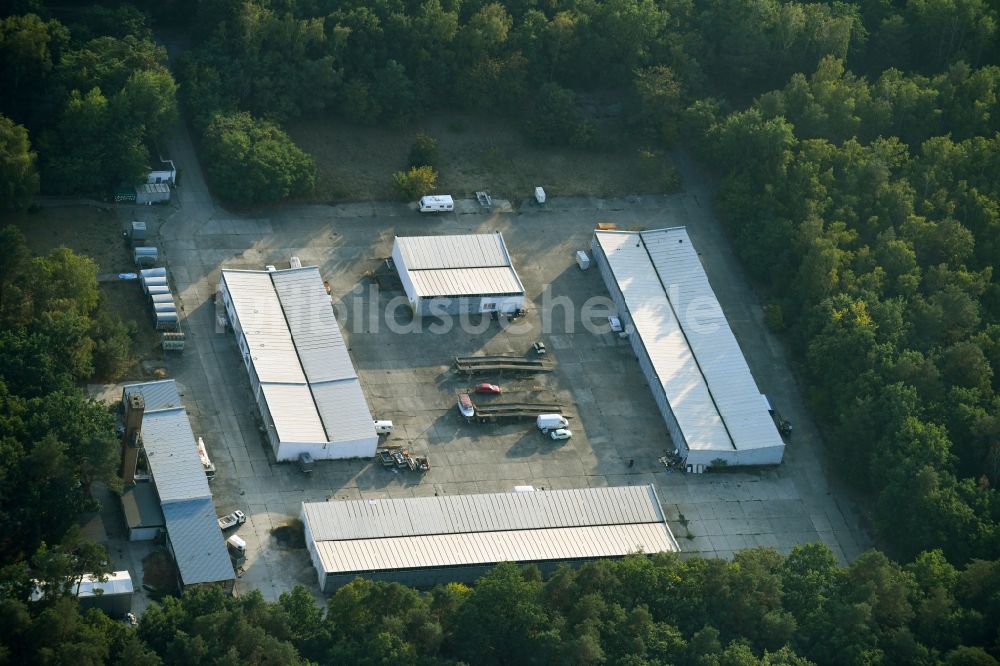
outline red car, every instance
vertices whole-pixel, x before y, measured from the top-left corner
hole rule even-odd
[[[486,383],[482,383],[475,386],[475,392],[479,394],[500,394],[502,391],[500,386],[494,384]]]

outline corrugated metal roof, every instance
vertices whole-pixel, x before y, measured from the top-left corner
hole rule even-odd
[[[362,500],[303,503],[303,509],[313,540],[318,541],[365,539],[571,527],[662,522],[663,515],[651,485],[603,488],[427,497],[399,499]]]
[[[664,523],[640,523],[635,524],[466,533],[339,541],[325,541],[317,544],[317,551],[326,573],[337,574],[450,566],[495,564],[502,561],[534,562],[622,556],[641,551],[647,554],[678,551],[678,546]]]
[[[321,276],[316,266],[278,271],[223,271],[223,276],[251,351],[263,392],[280,441],[304,443],[337,442],[375,436],[373,421]]]
[[[407,269],[412,270],[469,268],[476,267],[502,267],[511,265],[501,233],[488,234],[447,235],[435,236],[396,237],[395,241],[398,245]]]
[[[271,278],[307,379],[312,383],[353,378],[357,376],[333,310],[330,296],[326,292],[320,273],[316,267],[272,272]]]
[[[218,526],[213,502],[209,498],[169,504],[163,507],[167,530],[181,578],[185,585],[223,581],[233,579],[235,575],[221,531]]]
[[[423,297],[474,295],[514,295],[523,293],[523,288],[513,268],[507,267],[413,270],[409,273],[417,294]]]
[[[782,447],[783,443],[760,397],[760,392],[709,282],[700,260],[684,227],[643,232],[596,232],[595,236],[603,250],[624,297],[635,327],[650,357],[689,448],[705,450],[740,450],[768,447]]]
[[[360,383],[357,378],[312,384],[311,388],[315,403],[326,430],[328,441],[333,442],[351,441],[376,436],[373,419]]]
[[[309,443],[328,441],[323,425],[307,384],[284,384],[262,383],[261,387],[280,441],[286,442]]]
[[[643,241],[679,315],[690,346],[698,361],[719,411],[738,450],[784,445],[760,396],[760,391],[747,364],[745,357],[717,299],[685,228],[672,228],[641,233]]]
[[[208,482],[197,452],[197,445],[185,409],[182,407],[170,410],[162,410],[144,414],[141,431],[142,443],[161,504],[200,498],[211,498]]]
[[[134,394],[141,394],[145,404],[144,413],[165,409],[172,409],[183,406],[174,380],[168,379],[159,381],[127,385],[123,389],[124,397],[129,397]]]
[[[134,591],[133,583],[128,570],[112,572],[108,577],[107,581],[100,581],[90,574],[84,575],[79,585],[78,597],[84,597],[97,596],[97,591],[100,590],[102,596],[121,594],[132,594]]]
[[[595,232],[624,298],[636,330],[643,342],[668,401],[689,448],[699,450],[734,450],[734,445],[712,399],[708,384],[699,367],[652,262],[637,233]]]
[[[263,382],[305,383],[306,378],[299,360],[290,330],[285,319],[280,301],[271,280],[270,274],[265,271],[242,271],[222,270],[222,276],[225,281],[259,379]]]
[[[125,489],[121,497],[121,503],[128,527],[133,528],[163,526],[164,522],[162,511],[159,500],[156,495],[155,487],[152,483],[140,482]]]

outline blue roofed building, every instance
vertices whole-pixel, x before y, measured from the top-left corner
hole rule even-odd
[[[235,581],[235,573],[217,519],[208,480],[200,460],[195,438],[174,380],[165,380],[125,386],[123,392],[125,423],[122,474],[126,489],[122,499],[131,539],[154,538],[164,533],[166,544],[176,563],[181,590],[200,585],[217,584],[231,590]],[[134,497],[140,498],[154,493],[161,512],[136,510]],[[140,451],[145,459],[145,474],[136,472]],[[160,525],[142,523],[144,513]]]

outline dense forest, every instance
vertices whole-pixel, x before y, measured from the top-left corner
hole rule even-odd
[[[767,300],[767,324],[786,338],[837,467],[868,505],[881,544],[902,566],[875,552],[841,569],[822,546],[801,547],[786,558],[769,551],[744,551],[732,562],[664,557],[595,564],[541,581],[535,570],[502,566],[472,589],[454,585],[422,594],[404,588],[358,582],[335,594],[325,612],[302,590],[269,605],[256,595],[233,601],[207,591],[169,600],[145,614],[137,632],[95,614],[80,616],[59,583],[78,571],[106,569],[106,558],[72,530],[74,508],[87,507],[90,482],[112,481],[110,417],[75,388],[83,379],[121,364],[129,332],[100,312],[93,264],[64,250],[33,258],[12,229],[0,233],[0,562],[0,663],[294,662],[447,663],[679,663],[688,664],[915,663],[990,664],[1000,655],[1000,492],[1000,286],[993,272],[1000,256],[1000,41],[997,4],[979,0],[868,0],[858,3],[767,0],[465,0],[167,0],[154,4],[111,3],[73,11],[32,2],[8,3],[0,23],[0,194],[5,205],[27,206],[36,192],[94,194],[140,178],[181,109],[194,132],[216,194],[236,202],[271,202],[309,192],[316,177],[310,155],[286,136],[281,125],[298,117],[336,115],[356,123],[406,126],[423,113],[455,108],[514,117],[534,140],[600,152],[617,132],[628,132],[659,148],[693,149],[719,179],[717,209],[747,270]],[[170,70],[150,25],[184,46]],[[26,604],[29,576],[46,583],[48,598]]]
[[[0,600],[0,662],[19,664],[48,663],[99,664],[324,664],[392,665],[507,664],[738,666],[804,666],[808,664],[946,664],[950,666],[986,666],[999,663],[986,649],[996,652],[1000,614],[1000,564],[980,561],[956,570],[938,551],[927,552],[903,568],[876,551],[863,555],[847,568],[840,568],[825,545],[799,546],[786,558],[772,550],[748,550],[737,554],[732,562],[696,558],[681,562],[674,554],[592,563],[579,570],[561,568],[543,582],[536,568],[502,564],[471,588],[453,583],[422,594],[400,585],[357,580],[331,596],[324,611],[304,587],[282,595],[277,603],[266,603],[257,591],[235,600],[216,589],[193,591],[146,610],[135,631],[95,610],[81,617],[72,599],[53,594],[30,613],[21,601]]]

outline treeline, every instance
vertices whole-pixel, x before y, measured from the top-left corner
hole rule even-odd
[[[115,378],[128,363],[132,331],[105,309],[98,290],[97,268],[93,261],[62,247],[44,256],[31,256],[17,227],[0,228],[0,597],[26,598],[28,576],[55,588],[88,571],[105,571],[109,561],[105,548],[80,539],[76,526],[79,514],[99,508],[90,491],[93,483],[120,484],[117,475],[118,448],[114,418],[105,405],[87,399],[79,384],[96,376],[107,379]],[[0,663],[8,660],[0,649]]]
[[[324,610],[302,586],[268,604],[257,591],[235,599],[215,589],[190,592],[147,609],[135,630],[94,610],[81,617],[74,601],[57,593],[30,607],[12,597],[0,601],[0,654],[11,663],[138,664],[374,664],[412,665],[591,664],[709,666],[804,666],[808,664],[946,664],[950,666],[988,666],[995,663],[1000,615],[1000,566],[995,562],[978,561],[958,570],[938,552],[928,552],[903,568],[875,552],[865,553],[847,568],[838,567],[828,548],[819,544],[796,547],[787,558],[769,549],[742,550],[732,562],[695,558],[683,561],[672,555],[595,562],[580,569],[561,568],[543,582],[536,568],[502,564],[471,587],[455,583],[423,593],[399,585],[357,580],[333,594]]]
[[[827,425],[831,451],[857,485],[877,498],[872,515],[896,555],[907,559],[930,546],[942,548],[955,563],[1000,553],[1000,306],[995,267],[1000,264],[1000,117],[996,114],[1000,67],[974,69],[960,62],[931,77],[888,70],[872,81],[847,72],[841,60],[826,58],[810,76],[795,75],[784,88],[761,95],[748,109],[725,115],[706,102],[689,109],[692,124],[703,128],[705,154],[724,175],[718,205],[748,270],[770,288],[769,322],[788,331],[808,377],[813,407]]]
[[[0,206],[26,207],[39,188],[45,193],[99,195],[116,185],[143,182],[165,136],[177,119],[176,84],[166,65],[166,52],[154,43],[144,15],[126,3],[113,9],[96,6],[73,11],[67,24],[48,16],[45,7],[32,3],[38,13],[20,13],[0,18],[0,192],[6,197]]]

